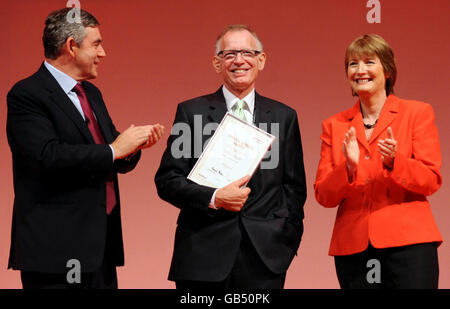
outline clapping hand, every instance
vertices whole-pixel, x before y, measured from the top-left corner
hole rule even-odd
[[[342,149],[343,149],[344,157],[346,158],[347,168],[350,176],[352,176],[356,170],[357,166],[358,166],[360,153],[358,143],[356,136],[356,132],[354,127],[351,127],[346,133],[345,138],[343,142]]]
[[[397,149],[397,142],[394,138],[393,134],[392,129],[391,127],[388,127],[387,132],[387,138],[383,140],[379,140],[378,143],[378,151],[380,152],[383,163],[388,169],[392,169]]]

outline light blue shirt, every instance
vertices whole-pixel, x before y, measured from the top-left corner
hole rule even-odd
[[[47,62],[43,61],[45,66],[53,77],[55,78],[57,82],[69,98],[80,113],[83,119],[85,120],[85,116],[81,106],[81,104],[77,95],[73,90],[73,89],[78,82],[74,79],[68,75],[59,70]],[[114,151],[113,146],[109,145],[112,152],[113,158],[114,162]]]
[[[77,81],[68,75],[57,69],[46,61],[45,60],[44,64],[49,71],[56,80],[65,93],[66,93],[83,118],[85,120],[85,116],[81,106],[81,104],[77,95],[73,90],[73,89],[77,83]]]

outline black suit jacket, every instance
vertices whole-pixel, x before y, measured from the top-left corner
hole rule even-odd
[[[263,169],[259,167],[248,184],[251,189],[251,193],[246,203],[240,212],[233,212],[222,209],[216,210],[208,208],[214,189],[191,182],[186,178],[196,161],[194,154],[194,145],[203,145],[212,135],[199,134],[208,122],[220,123],[227,110],[223,92],[220,88],[216,93],[196,98],[179,104],[177,110],[174,123],[184,123],[189,126],[191,134],[191,156],[187,158],[174,158],[171,153],[172,146],[178,145],[178,136],[173,133],[168,140],[167,147],[155,177],[155,181],[159,196],[164,200],[181,209],[177,224],[173,257],[169,275],[169,280],[185,280],[218,281],[225,279],[232,267],[239,248],[242,229],[240,225],[244,228],[260,257],[270,270],[276,273],[281,273],[286,271],[298,249],[303,230],[303,207],[306,197],[306,185],[300,134],[296,111],[285,105],[255,93],[255,122],[258,127],[260,123],[267,123],[267,132],[271,133],[271,123],[279,123],[279,133],[276,141],[279,147],[279,163],[274,169]],[[202,123],[200,128],[194,128],[194,115],[201,115]]]
[[[48,70],[42,64],[38,72],[14,85],[7,96],[7,135],[12,154],[15,199],[14,203],[9,268],[31,271],[54,273],[63,273],[68,271],[66,264],[69,259],[80,260],[82,272],[89,272],[97,269],[102,264],[107,238],[111,251],[107,256],[114,265],[123,265],[123,249],[117,172],[125,173],[133,169],[139,160],[140,154],[134,156],[132,160],[117,160],[113,163],[110,146],[95,144],[88,128],[81,115]],[[110,118],[100,92],[94,85],[88,82],[82,83],[95,114],[106,143],[110,143],[119,135]],[[106,178],[113,173],[117,203],[108,220],[108,238],[106,233],[107,229],[106,200]]]

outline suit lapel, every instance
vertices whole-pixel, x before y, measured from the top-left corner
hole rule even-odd
[[[398,112],[398,101],[394,95],[389,95],[383,107],[379,117],[378,121],[370,138],[369,144],[373,143],[383,131],[387,129],[387,128],[393,121],[396,117]]]
[[[359,143],[361,145],[366,148],[367,151],[370,151],[369,146],[365,132],[362,115],[360,107],[360,101],[358,100],[357,102],[350,111],[349,113],[350,127],[354,127],[356,132],[356,136]]]
[[[208,98],[208,106],[206,123],[211,122],[220,123],[225,115],[227,111],[227,109],[225,99],[223,93],[222,88],[218,88],[220,89],[217,91]]]
[[[271,130],[271,123],[275,122],[279,122],[281,120],[275,120],[271,118],[272,114],[270,113],[271,109],[271,105],[262,96],[255,92],[254,115],[254,125],[268,132],[272,131]],[[255,171],[247,186],[251,188],[255,188],[262,178],[262,173],[260,165]],[[266,126],[260,126],[263,122]],[[280,141],[275,141],[278,142]]]
[[[261,123],[266,123],[269,127],[269,125],[272,121],[270,117],[271,116],[270,111],[270,104],[267,103],[262,96],[255,92],[255,98],[254,113],[255,125],[259,127],[260,122]]]
[[[350,126],[354,127],[356,131],[356,135],[359,142],[362,145],[369,151],[370,150],[369,145],[376,141],[380,134],[387,129],[387,128],[393,121],[395,119],[398,112],[398,101],[394,95],[390,95],[387,99],[383,107],[379,117],[378,121],[370,138],[368,142],[363,124],[363,120],[360,107],[360,101],[358,101],[350,111],[349,114]]]
[[[38,72],[40,76],[43,80],[47,90],[49,94],[49,98],[60,108],[77,127],[80,131],[83,136],[92,143],[94,143],[93,139],[88,128],[79,112],[76,108],[73,103],[59,85],[58,83],[50,73],[45,67],[43,63]]]

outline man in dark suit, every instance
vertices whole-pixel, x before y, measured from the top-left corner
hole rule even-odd
[[[81,20],[77,22],[70,18],[71,9],[67,8],[52,13],[47,17],[43,38],[46,59],[37,72],[29,77],[16,83],[8,94],[7,135],[12,154],[15,198],[14,203],[9,268],[20,270],[23,288],[117,288],[116,266],[123,265],[124,261],[117,173],[126,173],[134,169],[141,155],[141,149],[152,146],[161,136],[163,127],[159,125],[131,126],[121,134],[115,129],[99,90],[86,80],[97,77],[97,65],[105,55],[96,18],[84,10],[78,11]]]
[[[156,175],[155,181],[159,196],[164,200],[181,209],[177,223],[173,256],[169,276],[179,289],[244,288],[283,288],[287,270],[298,249],[303,230],[303,207],[306,197],[306,184],[299,127],[296,112],[284,104],[259,95],[254,89],[258,73],[263,70],[266,58],[262,45],[255,33],[245,25],[233,25],[225,28],[217,40],[213,66],[223,78],[224,84],[217,92],[180,103],[177,109],[173,129]],[[239,117],[276,135],[277,139],[271,150],[271,156],[263,161],[252,177],[247,176],[219,189],[202,186],[191,181],[186,178],[197,160],[196,145],[204,146],[210,135],[200,133],[209,131],[211,123],[219,123],[227,111],[233,112]],[[191,133],[177,137],[175,128],[187,128]],[[184,139],[189,143],[180,143],[178,139]],[[183,149],[178,149],[177,145],[183,145]],[[247,188],[242,186],[248,182]]]

